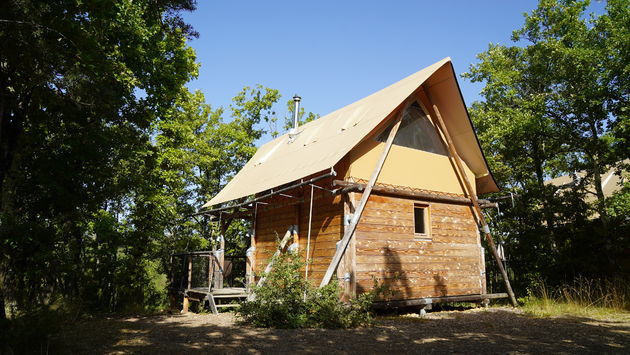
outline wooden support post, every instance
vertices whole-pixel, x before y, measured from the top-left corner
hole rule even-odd
[[[485,250],[481,244],[481,236],[479,231],[478,228],[476,232],[477,242],[480,247],[480,271],[482,287],[482,294],[487,294],[487,276],[485,258]]]
[[[187,296],[188,295],[185,295],[183,301],[183,306],[181,314],[182,313],[187,313],[189,310],[189,300]]]
[[[330,264],[320,284],[320,287],[327,285],[330,281],[341,260],[342,257],[345,252],[351,238],[355,231],[366,204],[371,193],[373,187],[381,171],[387,156],[390,150],[404,114],[404,112],[411,102],[408,98],[402,106],[397,114],[380,158],[377,163],[370,179],[366,187],[356,210],[348,226],[344,227],[344,234],[341,240]]]
[[[213,269],[212,271],[212,266],[214,262],[214,261],[212,258],[212,254],[208,255],[208,291],[209,293],[212,289],[212,274],[214,271]]]
[[[217,281],[216,286],[216,288],[220,289],[224,287],[223,283],[224,281],[225,259],[225,238],[223,233],[220,237],[220,245],[219,254],[217,255],[218,259],[219,269]]]
[[[255,206],[252,221],[252,226],[250,238],[250,246],[246,253],[246,288],[248,292],[255,281],[255,254],[256,242],[255,237],[256,233],[257,211],[258,204],[256,202]]]
[[[356,292],[357,281],[356,278],[356,259],[356,237],[353,232],[350,243],[350,247],[349,264],[351,276],[349,294],[350,298],[356,298],[357,293]],[[355,205],[356,207],[356,194],[354,193],[347,194],[348,200],[349,212],[353,214],[356,212]]]
[[[215,261],[217,264],[214,274],[214,289],[220,289],[224,287],[224,275],[223,273],[225,269],[225,235],[227,230],[233,219],[229,218],[219,223],[219,249],[214,252],[215,257]]]
[[[218,277],[219,277],[217,264],[216,257],[218,249],[217,243],[213,240],[212,243],[212,248],[211,252],[213,257],[210,258],[210,262],[212,263],[212,283],[211,288],[215,288],[217,287]],[[220,236],[222,234],[221,221],[221,217],[223,216],[220,216],[218,224],[218,232]]]
[[[188,256],[188,266],[187,273],[188,271],[187,285],[187,289],[193,288],[192,287],[192,269],[193,255],[191,254],[189,255]]]
[[[188,296],[187,291],[188,290],[192,288],[192,263],[193,257],[191,253],[188,257],[187,281],[187,288],[184,292],[183,305],[182,313],[187,313],[189,308],[189,300]]]
[[[355,273],[356,267],[356,242],[355,233],[352,235],[347,249],[338,268],[338,278],[343,281],[341,287],[343,291],[342,296],[342,300],[346,302],[356,297],[356,277]],[[352,214],[355,213],[355,192],[350,192],[343,195],[344,207],[344,217],[343,221],[345,226],[347,222],[351,219]]]
[[[518,306],[515,296],[511,287],[507,273],[497,252],[496,247],[490,232],[489,227],[485,219],[478,202],[476,194],[472,187],[464,169],[460,158],[449,133],[439,111],[438,107],[432,101],[427,91],[427,96],[432,105],[434,111],[439,124],[440,129],[446,139],[448,149],[457,167],[456,173],[459,173],[464,183],[466,191],[472,201],[475,214],[481,227],[503,277],[510,300],[514,307]]]
[[[309,215],[308,220],[307,239],[305,255],[305,280],[308,281],[309,270],[311,261],[310,259],[311,255],[310,248],[311,250],[311,243],[312,221],[312,217],[314,197],[314,187],[315,186],[311,185],[310,197],[309,202]],[[305,290],[305,298],[306,296],[306,288]]]

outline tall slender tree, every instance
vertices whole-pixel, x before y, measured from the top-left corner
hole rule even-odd
[[[508,222],[513,244],[530,250],[525,255],[548,256],[539,261],[546,267],[567,261],[579,246],[577,238],[594,224],[586,221],[594,218],[598,224],[595,229],[606,256],[614,255],[614,245],[620,243],[612,231],[607,198],[603,190],[602,175],[611,168],[621,169],[623,159],[627,159],[628,84],[628,55],[630,8],[627,0],[608,1],[603,15],[588,14],[589,1],[571,0],[541,0],[537,8],[525,15],[525,25],[513,33],[514,46],[491,45],[464,76],[474,81],[484,82],[483,101],[474,103],[470,111],[491,164],[501,185],[520,195],[512,215],[520,223]],[[560,189],[544,182],[551,177],[573,174],[581,171],[586,173],[569,188]],[[611,261],[606,271],[617,270]],[[571,261],[576,273],[580,266]],[[590,195],[596,201],[589,205]],[[523,240],[525,234],[531,239]]]
[[[146,149],[152,123],[166,112],[198,70],[193,51],[185,42],[196,34],[180,17],[180,12],[194,10],[196,4],[190,0],[154,1],[10,1],[0,3],[0,296],[10,296],[21,307],[51,301],[58,292],[79,297],[85,276],[81,266],[85,260],[87,222],[93,218],[95,212],[122,198],[134,182],[133,162],[146,162],[151,151]]]

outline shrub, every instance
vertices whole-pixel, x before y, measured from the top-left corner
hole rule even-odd
[[[364,293],[347,303],[340,301],[341,289],[336,282],[328,285],[320,289],[313,289],[311,292],[310,305],[312,326],[327,328],[351,328],[361,326],[370,326],[373,322],[373,312],[371,311],[373,302],[377,295],[381,293],[381,289],[377,287],[372,292]]]
[[[51,343],[50,337],[59,331],[69,316],[67,310],[54,310],[47,306],[39,306],[39,305],[28,310],[28,312],[19,312],[11,315],[10,319],[0,321],[0,354],[30,354],[56,352],[54,344]]]
[[[347,328],[370,325],[374,319],[371,310],[372,302],[381,290],[377,287],[373,292],[360,295],[357,299],[346,304],[340,300],[341,290],[337,283],[332,283],[322,288],[315,288],[303,278],[301,271],[304,265],[297,254],[280,254],[274,261],[274,267],[270,273],[266,275],[267,279],[263,285],[254,288],[255,299],[244,303],[237,312],[240,317],[244,322],[258,327],[299,328],[319,327],[328,328]]]

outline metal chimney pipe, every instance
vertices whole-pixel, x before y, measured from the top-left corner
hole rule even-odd
[[[292,130],[294,134],[297,133],[298,123],[299,109],[300,105],[301,97],[296,94],[295,94],[293,98],[295,106],[294,107],[294,125],[293,130]]]

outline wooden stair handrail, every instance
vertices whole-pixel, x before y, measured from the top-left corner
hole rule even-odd
[[[257,288],[263,285],[267,278],[267,276],[272,269],[275,261],[285,247],[288,242],[292,238],[296,231],[296,226],[291,226],[287,231],[280,242],[276,251],[270,260],[265,269],[263,275],[259,280],[256,285]],[[255,299],[255,293],[252,292],[248,298],[249,301]]]

